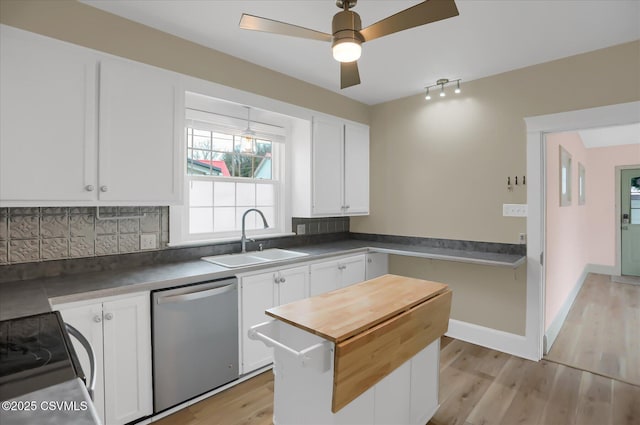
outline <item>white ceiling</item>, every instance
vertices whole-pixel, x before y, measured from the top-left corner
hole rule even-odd
[[[635,123],[635,124],[596,128],[577,131],[583,143],[586,148],[595,148],[621,145],[638,144],[640,150],[640,123]]]
[[[238,29],[238,22],[243,12],[291,23],[330,33],[332,16],[339,11],[334,0],[241,1],[205,0],[80,0],[90,5],[328,89],[368,104],[374,104],[419,93],[440,78],[462,78],[463,82],[523,67],[622,43],[640,38],[640,0],[456,0],[460,15],[456,17],[401,32],[364,44],[359,66],[362,84],[342,90],[339,89],[339,65],[331,56],[330,43]],[[353,10],[359,13],[364,27],[419,2],[399,0],[360,0]]]

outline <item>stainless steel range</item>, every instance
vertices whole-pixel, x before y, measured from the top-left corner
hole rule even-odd
[[[86,382],[85,376],[72,345],[67,334],[60,315],[58,311],[7,320],[0,322],[0,400],[6,400],[79,377]]]

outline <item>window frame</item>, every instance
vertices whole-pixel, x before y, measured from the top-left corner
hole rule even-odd
[[[286,142],[287,136],[256,131],[252,137],[257,139],[270,140],[272,144],[271,160],[272,164],[272,179],[261,179],[233,176],[226,177],[218,176],[189,175],[187,168],[187,128],[191,127],[188,119],[185,123],[183,138],[183,152],[182,156],[184,184],[184,197],[183,204],[178,206],[172,206],[170,210],[170,224],[171,228],[169,246],[199,245],[209,243],[219,243],[240,240],[242,230],[225,231],[202,233],[191,233],[189,228],[190,212],[190,183],[195,180],[232,182],[237,183],[268,184],[274,184],[274,221],[268,229],[246,229],[247,235],[255,239],[269,238],[287,235],[291,235],[290,228],[287,228],[287,217],[291,217],[288,208],[286,190],[288,186],[286,179]],[[211,123],[210,126],[218,132],[229,134],[242,131],[245,128],[233,128],[228,126]]]

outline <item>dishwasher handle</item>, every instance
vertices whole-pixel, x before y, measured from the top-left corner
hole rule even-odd
[[[65,322],[65,327],[68,333],[78,340],[83,347],[86,351],[89,359],[90,365],[90,375],[89,382],[87,388],[89,395],[92,401],[94,400],[94,395],[96,383],[96,376],[97,372],[96,367],[96,358],[93,350],[89,342],[81,332],[71,325]]]
[[[229,292],[235,289],[236,282],[234,282],[229,284],[211,289],[204,290],[200,291],[189,292],[184,294],[163,296],[158,296],[156,300],[156,304],[160,304],[191,301],[206,298],[218,295]]]

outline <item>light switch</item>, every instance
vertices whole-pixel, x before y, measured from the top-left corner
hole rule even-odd
[[[527,217],[527,204],[503,204],[503,216],[508,217]]]

